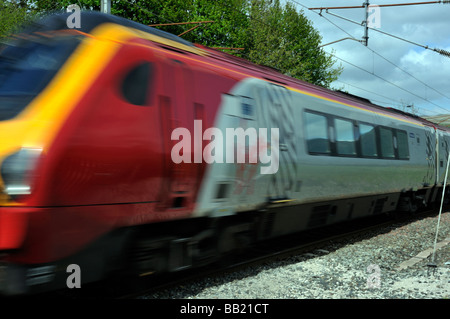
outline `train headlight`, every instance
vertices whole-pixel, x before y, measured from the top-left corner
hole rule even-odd
[[[42,149],[36,148],[22,148],[21,150],[9,156],[3,161],[0,172],[5,188],[4,192],[13,198],[18,196],[31,194],[31,187],[30,183],[32,178],[32,174],[35,168],[37,162],[42,152]]]

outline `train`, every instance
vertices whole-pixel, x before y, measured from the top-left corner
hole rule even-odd
[[[450,140],[449,129],[396,109],[379,106],[364,98],[310,84],[217,50],[189,42],[175,35],[113,15],[87,11],[81,13],[81,28],[68,28],[68,13],[51,14],[11,37],[0,49],[0,290],[2,295],[21,295],[66,288],[71,269],[79,269],[82,283],[95,282],[119,273],[141,276],[165,272],[174,272],[210,264],[262,241],[311,229],[400,210],[413,213],[422,207],[438,202],[442,194]]]

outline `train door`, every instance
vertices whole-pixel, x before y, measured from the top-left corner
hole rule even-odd
[[[223,132],[227,128],[239,129],[246,134],[246,138],[240,145],[238,141],[235,145],[236,158],[232,166],[222,165],[223,169],[215,174],[224,178],[233,176],[235,181],[229,202],[236,206],[251,206],[255,204],[293,200],[297,195],[300,186],[297,177],[298,154],[297,150],[298,144],[295,139],[295,124],[294,107],[291,92],[283,86],[255,79],[245,79],[237,84],[223,99],[222,108],[223,115],[217,125]],[[238,154],[246,154],[247,158],[244,162],[237,160]],[[253,132],[256,136],[253,140],[251,137]],[[249,160],[253,156],[254,163]]]
[[[427,167],[423,181],[424,184],[432,185],[436,185],[438,182],[438,165],[439,157],[438,136],[435,128],[430,126],[424,126],[425,141],[424,145],[425,149],[425,158],[427,163]]]
[[[209,163],[205,169],[205,174],[200,189],[196,211],[197,216],[207,215],[211,217],[216,217],[234,214],[239,210],[249,210],[253,208],[252,204],[257,203],[258,191],[263,182],[258,178],[259,170],[257,159],[258,129],[255,122],[256,112],[253,99],[248,88],[238,85],[232,91],[222,95],[218,111],[214,118],[213,127],[208,128],[205,139],[204,156],[204,161]],[[208,141],[210,137],[211,132],[211,143]]]
[[[257,107],[260,112],[258,121],[261,127],[274,128],[278,129],[278,169],[275,173],[270,175],[270,179],[267,194],[270,201],[287,200],[295,198],[299,190],[300,185],[297,174],[298,156],[298,144],[295,139],[295,121],[293,99],[290,91],[281,85],[265,82],[255,91]]]
[[[446,132],[439,130],[438,133],[438,138],[439,148],[438,152],[439,156],[439,160],[437,164],[439,172],[438,177],[438,184],[440,184],[444,182],[445,175],[446,171],[447,163],[449,152],[449,138],[446,133]]]
[[[200,191],[197,215],[221,216],[233,214],[239,211],[254,209],[270,202],[278,202],[294,199],[299,186],[297,182],[297,144],[295,140],[295,130],[292,97],[287,89],[279,85],[275,85],[258,79],[248,78],[235,84],[229,92],[223,94],[218,113],[215,119],[214,128],[221,132],[224,140],[222,159],[220,163],[215,162],[209,165]]]
[[[163,83],[162,93],[159,97],[160,120],[163,145],[164,169],[164,174],[163,182],[159,197],[161,205],[160,209],[169,209],[174,208],[179,209],[188,208],[193,204],[198,176],[197,172],[199,164],[182,162],[175,163],[171,155],[172,149],[178,141],[172,139],[172,132],[178,128],[186,128],[190,133],[194,132],[194,122],[195,112],[200,113],[200,107],[194,108],[193,95],[193,71],[183,62],[175,59],[171,59],[162,65],[161,80]]]

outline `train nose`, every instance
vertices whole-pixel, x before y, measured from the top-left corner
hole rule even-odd
[[[16,249],[20,248],[25,239],[28,222],[28,213],[27,209],[23,208],[15,207],[0,207],[0,252],[5,251]]]

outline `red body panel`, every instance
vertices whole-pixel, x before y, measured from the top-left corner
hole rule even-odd
[[[22,246],[28,231],[28,210],[14,207],[4,208],[0,207],[0,250],[4,250],[15,249]]]
[[[188,217],[190,212],[186,210],[174,210],[162,212],[156,212],[155,204],[141,203],[140,204],[106,205],[38,208],[26,208],[4,207],[0,209],[0,220],[2,224],[11,225],[7,232],[2,230],[0,241],[1,249],[21,247],[18,251],[7,257],[10,262],[35,264],[50,262],[75,254],[97,239],[103,234],[121,226],[128,226],[158,222],[166,220]]]
[[[124,45],[115,57],[78,104],[62,128],[37,171],[37,176],[33,194],[25,200],[27,206],[40,208],[1,208],[0,218],[10,218],[12,209],[21,212],[11,225],[18,225],[0,238],[0,244],[13,248],[22,247],[20,252],[10,256],[10,261],[28,263],[41,263],[53,261],[75,253],[100,236],[119,227],[143,224],[186,217],[190,217],[206,164],[174,164],[171,158],[171,148],[176,141],[171,141],[171,131],[177,127],[185,127],[193,132],[194,119],[203,119],[203,130],[213,125],[216,113],[221,100],[221,94],[229,91],[235,80],[207,70],[198,68],[196,62],[178,53],[153,51],[150,42],[136,40],[147,46]],[[120,85],[127,71],[142,60],[152,62],[154,66],[154,78],[149,89],[151,103],[147,106],[138,106],[128,103],[121,94]]]

